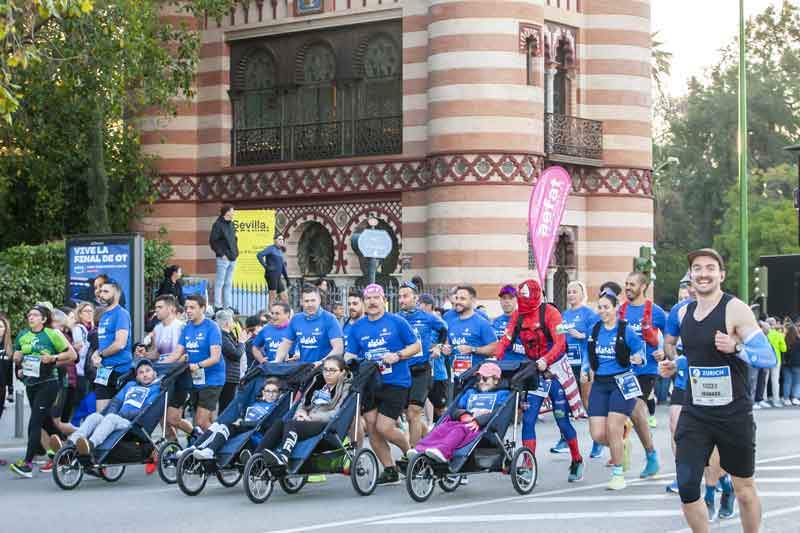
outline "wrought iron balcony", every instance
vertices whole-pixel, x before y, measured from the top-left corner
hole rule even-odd
[[[253,165],[284,161],[306,161],[344,157],[395,154],[402,152],[402,116],[391,116],[339,121],[285,125],[262,128],[245,128],[232,130],[232,149],[234,166]]]
[[[545,113],[545,152],[550,160],[595,166],[601,165],[603,157],[603,133],[602,122],[575,117],[551,113]]]

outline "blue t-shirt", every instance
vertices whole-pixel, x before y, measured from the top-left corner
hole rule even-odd
[[[600,320],[599,315],[586,306],[581,306],[575,309],[567,309],[562,314],[562,327],[566,335],[567,347],[567,353],[571,366],[583,366],[587,359],[588,342],[588,338],[594,325]],[[584,335],[583,339],[574,338],[568,332],[573,329]]]
[[[281,328],[272,324],[268,324],[259,331],[253,341],[253,346],[257,347],[266,358],[270,362],[275,360],[278,348],[282,341],[287,338],[289,334],[289,330],[288,326]]]
[[[504,360],[509,361],[527,360],[524,347],[518,339],[514,339],[515,342],[511,343],[507,348],[504,354]],[[495,319],[492,325],[497,340],[500,340],[505,333],[506,328],[511,316],[503,314]]]
[[[679,310],[695,300],[690,298],[684,300],[683,300],[672,307],[667,318],[666,325],[664,332],[665,334],[674,337],[680,337],[680,327]]]
[[[452,353],[454,374],[459,375],[471,367],[484,361],[486,356],[475,354],[460,355],[455,347],[462,345],[469,345],[477,349],[497,341],[494,330],[489,322],[476,313],[466,319],[457,318],[448,323],[448,334],[449,342],[453,349]]]
[[[295,314],[288,327],[287,337],[294,342],[294,349],[299,347],[300,361],[310,363],[320,361],[330,353],[332,349],[331,340],[342,338],[342,330],[334,315],[320,308],[315,315],[309,317],[304,313]]]
[[[634,306],[629,303],[626,310],[625,319],[630,327],[636,332],[640,339],[642,338],[641,329],[641,323],[644,313],[645,305]],[[646,356],[645,365],[636,368],[636,375],[658,375],[658,363],[652,355],[658,348],[645,344],[646,348]],[[659,329],[663,332],[666,327],[666,313],[661,307],[654,303],[652,310],[652,322],[654,327]]]
[[[401,316],[386,312],[380,319],[372,321],[366,316],[355,323],[349,331],[348,342],[348,352],[357,356],[361,359],[379,361],[386,352],[397,352],[418,341],[417,337],[409,323]],[[411,387],[411,375],[409,369],[408,359],[402,359],[396,363],[391,365],[380,363],[383,383],[407,388]]]
[[[211,357],[210,348],[215,345],[221,347],[222,342],[220,330],[216,323],[206,318],[198,326],[193,322],[187,323],[182,332],[180,344],[188,355],[190,364],[197,364]],[[214,365],[204,368],[192,375],[193,389],[225,385],[225,361],[221,354],[219,361]]]
[[[430,360],[430,352],[434,339],[438,339],[441,331],[445,331],[447,327],[446,323],[440,318],[419,308],[417,308],[409,312],[401,311],[398,314],[406,320],[411,326],[422,345],[422,352],[418,355],[411,358],[408,361],[409,366],[413,366],[426,363]]]
[[[598,337],[596,340],[596,353],[598,360],[598,368],[595,375],[603,376],[607,376],[619,374],[631,369],[622,367],[616,362],[616,354],[617,322],[611,329],[607,329],[604,324],[599,328]],[[629,324],[625,329],[625,341],[630,353],[630,358],[639,355],[643,355],[644,349],[644,342]],[[631,365],[635,369],[643,365]]]
[[[258,401],[247,407],[244,414],[243,419],[244,422],[250,424],[254,424],[260,421],[270,413],[275,405],[275,403],[273,402]]]
[[[445,323],[449,325],[451,321],[459,319],[459,315],[455,309],[451,308],[444,313],[442,317]],[[474,314],[484,319],[488,322],[489,318],[485,311],[482,309],[474,309]]]
[[[141,385],[133,380],[125,385],[121,391],[115,396],[115,400],[119,401],[121,404],[117,413],[121,417],[131,420],[137,416],[140,412],[153,403],[160,392],[160,384],[157,380],[147,386]]]
[[[117,331],[124,330],[128,331],[126,347],[112,356],[103,358],[103,367],[112,367],[118,372],[125,372],[132,368],[132,337],[133,335],[130,316],[126,310],[118,305],[112,309],[103,313],[98,323],[97,334],[98,332],[98,350],[101,351],[106,349],[114,342]]]
[[[476,388],[471,388],[464,392],[459,401],[459,408],[467,410],[474,416],[479,416],[493,412],[498,407],[511,395],[510,390],[498,390],[483,392]]]

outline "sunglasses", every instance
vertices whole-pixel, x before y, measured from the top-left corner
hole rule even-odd
[[[497,378],[493,376],[486,376],[480,375],[479,377],[479,381],[483,382],[487,382],[491,380],[493,380],[497,381],[498,378]]]

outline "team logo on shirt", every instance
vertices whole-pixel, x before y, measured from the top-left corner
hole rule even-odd
[[[466,338],[464,337],[453,337],[450,342],[454,345],[463,345],[467,344]]]
[[[191,340],[186,343],[186,349],[189,350],[195,350],[199,349],[200,345],[200,343],[196,340]]]
[[[368,340],[367,344],[367,348],[369,349],[378,348],[386,345],[386,339],[382,338],[378,338],[380,339],[372,339]]]
[[[300,337],[299,342],[304,345],[313,345],[317,343],[317,339],[316,336],[311,335],[313,336],[308,337],[302,336]]]

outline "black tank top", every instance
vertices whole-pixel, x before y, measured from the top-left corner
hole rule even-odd
[[[689,367],[728,367],[730,371],[733,401],[725,406],[703,406],[693,405],[691,390],[693,381],[691,368],[689,374],[689,395],[685,408],[700,416],[726,418],[733,414],[750,411],[752,407],[748,378],[749,366],[735,355],[722,353],[715,347],[715,335],[717,331],[727,334],[726,323],[726,309],[733,296],[724,293],[717,306],[700,322],[693,317],[697,306],[696,300],[689,304],[681,324],[681,337],[684,354],[687,358]]]

